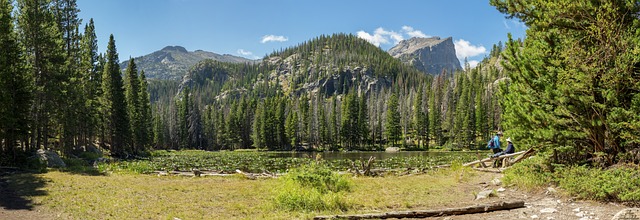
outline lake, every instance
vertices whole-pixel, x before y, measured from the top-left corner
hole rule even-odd
[[[367,160],[372,156],[376,158],[376,160],[385,160],[393,158],[416,157],[428,157],[435,158],[448,157],[454,155],[458,155],[465,158],[469,156],[476,157],[476,151],[456,151],[452,152],[434,151],[404,151],[396,152],[374,151],[356,151],[352,152],[265,152],[276,158],[315,158],[319,154],[323,160]],[[482,157],[486,156],[489,152],[479,152]]]

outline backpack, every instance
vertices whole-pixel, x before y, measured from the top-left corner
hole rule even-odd
[[[495,140],[494,138],[490,138],[492,139],[490,140],[488,148],[491,149],[497,148],[495,146]]]

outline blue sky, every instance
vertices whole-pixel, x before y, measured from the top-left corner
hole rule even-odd
[[[320,1],[300,0],[258,1],[236,0],[82,0],[78,2],[79,14],[85,23],[94,18],[101,53],[105,49],[109,34],[114,34],[116,44],[121,60],[144,55],[171,45],[183,46],[189,51],[204,50],[222,54],[230,54],[255,59],[279,49],[293,46],[322,34],[349,33],[360,36],[387,51],[401,39],[408,39],[413,36],[428,36],[453,37],[460,62],[467,56],[470,62],[481,60],[489,51],[492,45],[500,41],[505,41],[509,32],[516,38],[524,37],[526,28],[520,22],[507,19],[486,1],[468,0],[401,0],[389,1],[367,0],[324,0]]]

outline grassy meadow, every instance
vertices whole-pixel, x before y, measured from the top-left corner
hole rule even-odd
[[[455,168],[450,169],[430,171],[426,174],[389,177],[354,177],[350,175],[342,175],[352,184],[350,190],[339,194],[347,209],[301,210],[294,210],[278,207],[276,201],[277,194],[287,189],[286,178],[270,178],[251,180],[240,175],[228,177],[193,177],[163,176],[118,172],[100,175],[86,175],[70,172],[52,171],[34,176],[42,183],[37,190],[46,192],[29,197],[33,202],[61,218],[72,219],[255,219],[306,219],[325,214],[360,213],[378,212],[392,210],[425,209],[449,206],[461,206],[460,201],[472,201],[474,187],[460,188],[460,185],[478,181],[483,177],[467,169]],[[29,188],[29,183],[20,180],[32,178],[34,174],[21,174],[10,176],[9,183],[16,187]]]

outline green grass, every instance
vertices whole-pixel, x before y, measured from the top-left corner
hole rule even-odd
[[[276,199],[287,182],[285,178],[249,180],[242,177],[204,177],[196,178],[172,176],[162,176],[122,173],[100,176],[79,175],[66,172],[52,171],[48,173],[35,175],[41,191],[47,193],[29,194],[31,199],[50,213],[57,213],[61,218],[80,219],[171,219],[175,218],[186,219],[307,219],[317,215],[352,213],[368,213],[394,210],[427,209],[471,205],[473,197],[472,193],[482,176],[467,175],[460,183],[461,171],[442,170],[423,175],[377,178],[344,176],[350,184],[347,188],[337,181],[326,189],[339,188],[338,192],[315,201],[323,201],[325,204],[309,203],[309,207],[299,209],[279,208]],[[23,179],[29,179],[33,174],[12,175],[12,182],[26,188],[25,181],[17,181]],[[298,188],[304,197],[307,187]],[[299,201],[306,198],[297,197],[290,200]]]

